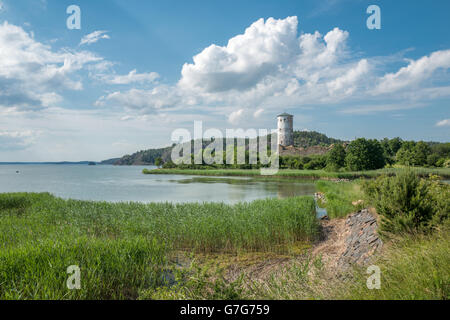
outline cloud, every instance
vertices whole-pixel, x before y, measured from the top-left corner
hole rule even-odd
[[[81,40],[79,46],[87,44],[88,45],[98,42],[101,39],[110,39],[110,36],[106,34],[108,32],[106,31],[96,31],[84,36]]]
[[[438,127],[450,126],[450,119],[443,119],[445,120],[438,121],[436,124],[437,128]]]
[[[136,83],[143,83],[147,82],[151,83],[158,79],[160,77],[158,73],[154,72],[146,73],[142,73],[138,74],[136,69],[133,70],[128,73],[130,74],[124,75],[105,75],[101,78],[107,83],[112,84],[120,84],[120,85]]]
[[[417,60],[411,60],[408,66],[401,68],[397,73],[389,73],[382,77],[381,80],[376,89],[376,93],[388,93],[393,92],[416,85],[430,78],[436,70],[441,69],[447,70],[446,69],[450,68],[450,50],[435,51],[430,56],[425,56]]]
[[[327,83],[328,88],[331,95],[333,95],[343,90],[346,95],[352,94],[355,90],[357,85],[361,78],[369,72],[369,65],[367,59],[363,59],[358,62],[356,66],[347,71],[344,75],[337,78]]]
[[[236,124],[240,122],[244,114],[244,109],[240,109],[238,110],[233,112],[229,115],[228,120],[231,124]]]
[[[182,69],[182,77],[180,81],[180,85],[187,88],[194,88],[210,92],[219,92],[233,89],[241,91],[255,86],[258,82],[266,76],[277,72],[279,65],[291,60],[297,50],[297,17],[287,17],[289,18],[277,20],[269,17],[265,23],[262,18],[255,22],[242,34],[232,38],[228,42],[227,46],[222,47],[213,44],[205,49],[193,58],[194,64],[185,64]]]
[[[409,104],[401,103],[394,103],[390,104],[374,104],[376,105],[368,104],[363,104],[358,106],[347,108],[340,110],[340,113],[347,114],[354,114],[363,115],[376,113],[381,112],[400,110],[404,110],[418,108],[426,106],[424,103],[407,103]]]
[[[346,41],[349,36],[348,32],[335,28],[323,36],[319,33],[298,35],[298,17],[289,17],[285,19],[259,19],[248,27],[245,32],[230,39],[226,46],[211,45],[193,58],[193,63],[184,65],[181,72],[182,76],[177,85],[171,86],[167,105],[180,107],[184,104],[217,107],[221,105],[240,105],[247,109],[260,104],[268,109],[287,105],[295,101],[299,103],[315,102],[327,96],[328,89],[326,83],[333,80],[329,85],[335,95],[340,92],[348,93],[349,89],[354,90],[355,84],[368,68],[368,61],[364,60],[346,65],[340,65],[339,61],[346,56]],[[155,108],[148,108],[153,99],[143,103],[140,97],[145,96],[153,97],[152,89],[147,91],[119,92],[102,99],[105,103],[113,98],[127,95],[129,107],[131,101],[137,102],[133,109],[144,108],[151,111]],[[164,96],[159,95],[158,101],[161,106]],[[175,102],[174,96],[182,97]]]
[[[154,113],[158,110],[174,107],[178,104],[181,98],[177,93],[167,86],[159,86],[151,90],[145,90],[133,89],[123,92],[117,91],[110,94],[105,97],[100,98],[97,102],[97,106],[103,106],[108,100],[114,104],[139,113],[144,114],[148,113],[150,114]]]
[[[63,90],[81,90],[83,86],[81,81],[73,75],[87,64],[99,62],[103,59],[88,51],[72,52],[68,50],[54,51],[50,47],[34,40],[33,36],[20,27],[4,22],[0,27],[0,108],[15,108],[23,110],[40,110],[62,100],[60,93]]]
[[[127,110],[143,114],[151,114],[169,109],[176,110],[192,106],[196,106],[205,110],[220,110],[214,114],[220,114],[235,123],[244,114],[258,118],[261,108],[267,112],[278,112],[281,108],[286,110],[305,106],[309,107],[334,106],[339,112],[362,114],[423,107],[431,100],[450,96],[450,89],[448,85],[438,86],[436,79],[442,85],[448,78],[446,74],[435,77],[438,70],[447,70],[450,64],[450,50],[437,51],[416,60],[409,60],[408,65],[392,71],[392,64],[403,61],[403,55],[409,51],[384,57],[361,57],[361,53],[352,52],[348,45],[349,33],[336,27],[323,34],[316,32],[298,34],[298,17],[288,17],[284,19],[260,19],[251,24],[244,32],[229,39],[226,45],[222,46],[212,44],[193,57],[193,62],[183,64],[179,81],[174,85],[160,85],[154,82],[155,88],[145,90],[136,88],[126,91],[117,91],[99,99],[98,104],[112,103],[125,106]],[[138,74],[115,77],[110,76],[109,80],[115,79],[119,82],[127,82]],[[231,114],[223,111],[236,110]]]
[[[27,131],[0,131],[0,151],[22,150],[27,148],[31,146],[34,142],[36,135],[33,131],[29,130]]]
[[[255,111],[253,115],[255,119],[256,118],[259,118],[262,114],[263,112],[264,114],[264,109],[259,109]]]

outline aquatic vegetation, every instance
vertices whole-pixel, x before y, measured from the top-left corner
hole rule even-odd
[[[350,182],[337,182],[320,180],[316,182],[317,189],[321,192],[325,194],[326,203],[318,203],[327,209],[327,215],[331,218],[340,218],[357,211],[364,206],[364,202],[360,203],[356,206],[352,204],[364,198],[364,195],[361,189],[360,181],[358,180]]]
[[[39,194],[0,194],[0,299],[86,299],[137,298],[140,291],[158,287],[162,283],[168,256],[171,250],[179,249],[191,252],[200,252],[283,251],[288,246],[299,241],[308,241],[317,235],[319,226],[315,214],[315,205],[312,197],[300,197],[285,199],[269,199],[231,205],[221,203],[185,204],[157,203],[146,204],[136,203],[117,203],[65,200],[53,196],[47,193]],[[68,276],[65,269],[71,265],[79,265],[82,273],[81,290],[67,290],[65,281]]]

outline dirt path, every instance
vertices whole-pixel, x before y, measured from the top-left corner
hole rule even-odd
[[[315,244],[312,251],[312,256],[315,258],[321,257],[326,270],[330,275],[334,275],[338,269],[338,262],[340,258],[344,253],[346,249],[345,241],[348,236],[348,229],[346,225],[346,219],[342,218],[343,219],[323,220],[321,222],[321,237]]]
[[[243,271],[253,279],[261,280],[279,272],[284,272],[285,268],[297,263],[307,261],[305,260],[316,261],[319,257],[322,262],[325,273],[330,279],[340,275],[355,265],[365,265],[370,261],[374,253],[381,248],[382,242],[379,238],[377,232],[377,223],[376,216],[366,209],[361,211],[351,214],[344,218],[328,220],[321,220],[321,233],[319,238],[308,251],[303,254],[288,258],[268,258],[245,267],[235,266],[230,268],[234,278]]]

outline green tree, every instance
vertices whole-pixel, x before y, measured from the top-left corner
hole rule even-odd
[[[396,156],[396,160],[399,164],[411,166],[415,164],[414,148],[415,148],[416,143],[413,141],[407,141],[403,142],[402,147],[397,151]]]
[[[425,142],[421,141],[415,145],[414,150],[414,165],[417,165],[422,166],[426,164],[428,156],[431,154],[431,148]]]
[[[395,156],[398,151],[402,146],[403,142],[401,138],[397,137],[392,139],[388,142],[391,153],[390,154],[391,156]]]
[[[355,140],[350,143],[347,150],[347,154],[345,159],[346,165],[348,169],[353,171],[368,170],[373,170],[383,168],[385,164],[384,151],[380,144],[376,139],[368,140],[364,138],[360,138]]]
[[[327,159],[327,169],[334,171],[341,168],[345,166],[346,151],[342,144],[335,144],[333,148],[328,154]]]
[[[159,157],[155,159],[155,163],[154,164],[158,167],[159,167],[163,164],[163,160]]]

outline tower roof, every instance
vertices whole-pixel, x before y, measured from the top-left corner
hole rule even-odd
[[[293,117],[293,115],[287,113],[284,113],[280,114],[276,117],[284,117],[288,116]]]

